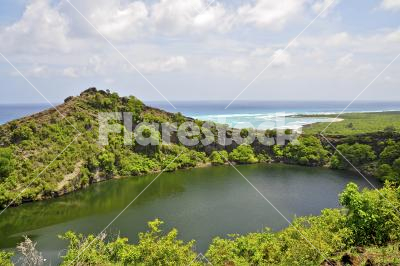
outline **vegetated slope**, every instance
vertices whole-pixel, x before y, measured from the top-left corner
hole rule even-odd
[[[138,174],[161,170],[184,148],[173,145],[165,147],[149,147],[144,151],[134,146],[124,146],[122,136],[116,135],[111,136],[109,145],[105,147],[98,144],[98,131],[99,127],[97,117],[98,112],[132,112],[134,124],[141,121],[154,122],[181,122],[187,119],[180,114],[173,114],[146,106],[133,96],[120,98],[116,93],[100,91],[94,88],[84,91],[80,96],[67,98],[63,104],[57,106],[57,110],[51,109],[26,117],[12,121],[0,127],[0,206],[6,206],[17,196],[13,206],[25,201],[37,200],[56,196],[88,185],[94,182],[121,174]],[[204,159],[202,154],[188,152],[196,163]],[[180,167],[185,163],[182,158],[170,166],[170,170]],[[156,154],[155,149],[161,149]]]
[[[9,205],[17,205],[23,202],[51,198],[82,188],[99,181],[122,176],[134,176],[166,170],[171,171],[182,168],[188,168],[208,164],[219,165],[227,163],[227,157],[232,162],[242,164],[262,162],[280,162],[310,166],[327,166],[340,169],[353,169],[346,159],[366,174],[376,176],[385,180],[400,181],[400,135],[395,128],[387,128],[386,131],[355,135],[327,135],[328,140],[341,152],[335,151],[324,139],[308,134],[301,135],[296,142],[281,146],[275,145],[277,136],[276,130],[267,130],[263,132],[242,129],[242,138],[254,134],[268,137],[271,142],[269,146],[263,145],[257,140],[249,145],[245,143],[240,145],[234,142],[228,146],[217,145],[218,132],[214,126],[210,128],[215,143],[205,146],[200,143],[189,149],[178,142],[176,134],[171,135],[172,144],[162,144],[155,146],[142,146],[135,143],[129,146],[124,145],[124,134],[109,134],[109,145],[103,146],[98,143],[99,126],[98,117],[99,112],[130,112],[133,116],[133,127],[142,122],[167,122],[181,124],[189,120],[201,126],[203,122],[186,117],[179,113],[171,113],[147,106],[135,97],[120,97],[116,94],[91,88],[76,97],[68,97],[63,104],[54,109],[44,111],[0,126],[0,208]],[[146,127],[146,134],[154,136],[161,140],[160,131]],[[232,137],[232,129],[226,126],[226,138]],[[202,131],[196,138],[203,139],[206,137]],[[123,127],[122,121],[114,121]]]
[[[98,113],[103,112],[129,112],[133,114],[132,120],[134,129],[140,122],[157,123],[165,122],[181,124],[187,121],[191,121],[200,125],[204,122],[185,117],[179,113],[174,114],[144,105],[141,101],[134,97],[120,97],[116,94],[91,88],[76,97],[68,97],[63,104],[57,106],[57,110],[51,109],[30,116],[15,120],[0,126],[0,207],[5,207],[9,205],[17,205],[23,202],[38,200],[55,197],[82,188],[99,181],[122,176],[134,176],[166,170],[171,171],[182,168],[188,168],[206,164],[226,164],[228,156],[235,163],[251,163],[271,161],[272,148],[259,145],[257,141],[253,144],[256,148],[246,144],[240,145],[234,142],[228,146],[222,146],[215,143],[204,147],[201,143],[189,149],[181,144],[180,145],[175,132],[171,138],[171,144],[164,144],[161,140],[160,132],[149,127],[145,128],[145,134],[157,137],[160,141],[160,145],[154,146],[141,146],[134,141],[133,145],[124,145],[124,134],[109,134],[109,144],[105,146],[99,144],[99,130]],[[212,126],[211,131],[215,141],[217,137],[216,129]],[[232,129],[227,128],[226,135],[232,136]],[[118,123],[124,129],[122,120],[109,123]],[[206,137],[201,133],[199,139]],[[224,151],[220,154],[216,150]]]

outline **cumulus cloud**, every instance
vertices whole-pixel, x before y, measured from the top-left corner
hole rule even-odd
[[[383,1],[381,5],[381,6],[383,9],[392,10],[400,10],[400,0],[383,0]]]
[[[58,11],[51,6],[48,0],[33,0],[26,8],[21,18],[13,24],[0,29],[0,46],[2,50],[25,53],[26,52],[31,52],[38,53],[43,52],[60,51],[64,52],[68,51],[71,44],[67,41],[68,27],[68,22]]]
[[[124,6],[115,1],[110,1],[104,6],[100,6],[94,9],[89,16],[90,20],[99,31],[107,37],[116,40],[130,39],[141,34],[144,26],[147,22],[149,13],[145,4],[140,1],[133,2]]]
[[[282,28],[288,21],[300,15],[304,8],[305,0],[282,0],[278,1],[272,0],[257,0],[254,5],[247,4],[243,6],[238,9],[238,14],[244,23],[256,25],[258,27],[262,28],[266,28],[274,30],[278,30]]]

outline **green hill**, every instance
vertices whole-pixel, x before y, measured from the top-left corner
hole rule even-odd
[[[98,145],[99,126],[97,117],[99,112],[132,112],[134,125],[140,122],[175,122],[179,124],[190,119],[183,116],[179,113],[174,114],[144,105],[141,101],[134,97],[120,97],[116,94],[91,88],[83,92],[78,97],[68,97],[65,102],[54,109],[49,109],[33,115],[12,121],[0,126],[0,206],[17,205],[25,201],[39,200],[54,197],[89,185],[102,180],[122,176],[138,175],[160,171],[165,168],[180,152],[184,153],[166,169],[171,171],[176,169],[195,166],[206,162],[206,155],[202,152],[191,151],[184,147],[173,144],[156,146],[142,147],[138,145],[128,146],[123,145],[123,136],[116,134],[111,135],[107,146]]]

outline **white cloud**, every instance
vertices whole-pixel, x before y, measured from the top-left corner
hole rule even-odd
[[[382,8],[389,10],[400,10],[400,0],[383,0],[382,4],[381,5]]]
[[[351,38],[347,32],[340,32],[328,37],[325,42],[327,45],[334,46],[342,46],[349,45],[350,41],[351,43]]]
[[[253,51],[252,51],[250,55],[253,56],[260,56],[271,55],[274,51],[272,47],[258,47]]]
[[[272,64],[270,65],[275,66],[289,66],[291,63],[291,56],[286,49],[286,51],[282,50],[284,49],[280,49],[276,51],[275,51],[271,59],[272,60],[274,60]]]
[[[341,57],[337,60],[336,65],[337,69],[341,69],[348,66],[353,63],[353,59],[354,55],[351,53],[347,53],[347,54]]]
[[[32,52],[37,53],[44,52],[48,53],[52,51],[60,51],[64,52],[68,51],[71,44],[67,41],[68,25],[67,20],[55,9],[51,7],[48,0],[33,0],[26,8],[22,16],[18,21],[11,25],[0,29],[0,46],[2,50],[17,52]]]
[[[232,27],[233,14],[228,14],[223,5],[216,2],[211,5],[205,0],[161,0],[150,7],[151,9],[150,19],[154,29],[158,32],[165,35],[175,35],[185,33],[193,34],[206,31],[226,32]]]
[[[63,74],[65,77],[74,78],[80,77],[79,76],[77,72],[77,69],[76,69],[72,67],[68,67],[64,69],[63,70]]]
[[[126,40],[141,34],[143,27],[147,22],[149,13],[145,4],[140,1],[133,2],[124,6],[119,3],[119,1],[110,1],[104,6],[97,6],[90,14],[88,18],[100,32],[109,38],[116,40]]]
[[[330,10],[332,10],[339,2],[339,0],[318,0],[312,5],[312,9],[316,14],[320,14],[323,10],[324,11],[321,15],[322,17],[326,17]]]
[[[261,28],[266,28],[274,30],[278,30],[282,28],[288,21],[298,16],[302,13],[304,6],[305,0],[282,0],[278,1],[274,0],[257,0],[255,4],[253,5],[246,4],[238,9],[238,14],[242,22],[248,24],[253,24]]]
[[[359,65],[356,69],[355,67],[355,72],[359,73],[360,72],[367,72],[374,69],[373,65],[372,65],[368,63],[367,64],[363,64]]]
[[[208,59],[207,65],[212,68],[211,69],[215,71],[214,73],[222,72],[227,73],[239,73],[244,74],[244,72],[248,69],[250,65],[248,61],[244,58],[236,58],[232,59],[228,58],[217,57],[209,60]]]
[[[138,68],[143,71],[147,73],[162,72],[168,72],[184,70],[186,68],[187,64],[187,60],[182,56],[174,56],[176,57],[172,57],[165,59],[160,59],[150,62],[138,64]]]

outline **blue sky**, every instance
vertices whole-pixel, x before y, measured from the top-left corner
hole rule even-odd
[[[207,8],[207,0],[154,0],[150,1],[110,0],[69,0],[168,100],[232,100],[273,60],[272,64],[240,95],[239,100],[351,100],[371,82],[400,52],[400,0],[352,1],[336,0],[290,47],[283,51],[287,44],[313,20],[331,0],[293,0],[215,1]],[[159,93],[74,10],[66,0],[3,0],[0,4],[0,52],[10,60],[50,101],[59,102],[70,95],[75,95],[89,86],[116,91],[123,95],[134,95],[145,100],[163,100]],[[35,103],[46,101],[0,56],[0,83],[2,95],[0,103],[30,102]],[[397,60],[361,95],[360,100],[400,100],[400,59]]]

